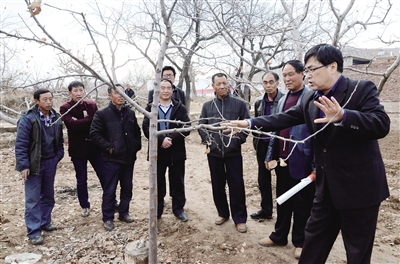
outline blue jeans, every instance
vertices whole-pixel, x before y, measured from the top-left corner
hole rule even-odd
[[[57,156],[53,158],[40,161],[40,171],[39,175],[29,175],[25,184],[25,221],[29,239],[33,238],[41,235],[41,230],[51,224],[51,214],[55,204],[54,195],[54,182],[56,171],[56,167],[59,160]]]
[[[110,162],[104,162],[105,176],[103,184],[103,199],[102,204],[103,222],[114,220],[115,203],[116,195],[116,190],[119,180],[121,189],[120,193],[119,216],[123,217],[129,214],[129,204],[131,200],[132,196],[133,178],[133,173],[134,163],[130,164],[122,164]]]

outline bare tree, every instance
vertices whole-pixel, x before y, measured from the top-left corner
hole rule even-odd
[[[276,4],[254,1],[249,1],[244,5],[242,1],[235,1],[227,3],[221,1],[217,3],[206,1],[215,19],[215,25],[221,32],[223,39],[223,44],[230,48],[225,50],[230,54],[219,60],[226,65],[223,69],[220,65],[220,70],[226,72],[235,82],[237,86],[243,83],[247,87],[253,87],[257,84],[253,80],[254,76],[260,72],[265,72],[275,68],[280,67],[285,58],[284,52],[286,49],[283,44],[285,43],[286,35],[289,25],[282,25],[281,21],[284,13],[276,8]],[[271,67],[272,62],[279,63]]]
[[[284,9],[286,14],[289,18],[289,24],[293,26],[292,27],[290,31],[290,33],[292,36],[292,41],[294,44],[295,58],[299,60],[302,60],[304,51],[304,47],[303,40],[301,37],[300,29],[300,25],[304,22],[309,12],[310,2],[309,0],[304,4],[304,8],[302,9],[298,9],[298,7],[294,5],[294,4],[289,7],[285,0],[281,0],[281,3]],[[301,16],[298,18],[294,17],[294,14],[296,10],[301,10]]]
[[[208,16],[203,1],[195,0],[189,1],[180,1],[171,3],[175,6],[171,20],[171,25],[174,30],[171,37],[171,44],[165,54],[166,59],[180,72],[180,76],[178,86],[181,87],[185,86],[186,98],[186,108],[190,111],[190,105],[191,83],[195,82],[190,78],[190,68],[192,67],[193,59],[203,47],[202,44],[215,38],[219,33],[209,29],[206,25],[208,21],[204,19]],[[136,12],[136,19],[131,17],[124,20],[128,43],[132,44],[155,68],[155,54],[152,54],[151,47],[155,45],[161,45],[162,40],[167,30],[158,11],[159,7],[152,3],[142,2],[137,7],[140,11]],[[139,43],[145,43],[145,45],[139,45]]]
[[[351,30],[357,30],[356,26],[360,27],[366,31],[367,26],[382,24],[385,20],[392,7],[390,0],[387,1],[376,0],[371,8],[367,10],[367,14],[366,19],[362,20],[358,20],[358,16],[354,14],[357,12],[353,9],[355,0],[350,0],[344,10],[341,14],[337,7],[335,7],[333,1],[329,0],[330,10],[336,18],[336,22],[335,29],[332,35],[327,31],[330,36],[332,41],[332,45],[338,46],[341,39]],[[387,6],[383,7],[386,1],[387,4]]]

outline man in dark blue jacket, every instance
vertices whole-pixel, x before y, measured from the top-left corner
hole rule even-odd
[[[57,229],[51,222],[51,214],[55,204],[54,195],[54,182],[57,164],[64,157],[62,122],[58,113],[52,108],[53,104],[53,94],[48,90],[40,89],[34,92],[34,100],[36,105],[23,114],[19,120],[18,124],[15,148],[16,162],[16,170],[20,171],[25,183],[25,221],[28,233],[28,238],[33,245],[39,245],[43,243],[43,239],[41,235],[41,230],[49,231],[53,231]]]
[[[248,232],[246,224],[247,218],[247,213],[245,197],[245,190],[243,176],[243,163],[241,151],[241,144],[245,143],[247,134],[243,133],[239,133],[231,138],[216,131],[204,129],[198,129],[199,133],[201,137],[202,143],[206,145],[209,152],[207,156],[210,170],[213,195],[214,202],[218,212],[218,216],[215,221],[215,225],[221,225],[229,219],[230,213],[238,231],[242,233]],[[212,85],[216,95],[214,99],[203,104],[199,124],[219,126],[219,123],[225,120],[250,118],[245,101],[231,96],[228,89],[228,83],[227,76],[223,73],[218,73],[212,76]],[[229,209],[225,187],[228,182],[230,201],[230,212]]]
[[[160,219],[164,208],[164,198],[166,194],[166,182],[165,175],[168,167],[169,172],[170,191],[172,198],[172,210],[175,216],[183,222],[189,221],[183,209],[186,200],[185,195],[184,181],[186,153],[185,144],[185,138],[191,132],[181,132],[179,133],[168,133],[158,136],[158,142],[157,165],[157,180],[158,196],[157,217]],[[173,120],[186,122],[190,121],[185,106],[178,100],[172,98],[173,89],[170,81],[166,79],[162,79],[160,83],[160,97],[158,109],[158,119]],[[170,122],[158,123],[158,131],[183,127],[183,125]],[[143,123],[143,131],[146,137],[149,138],[149,125],[150,121],[148,117],[145,117]],[[147,104],[146,110],[151,112],[151,104]]]
[[[259,241],[260,245],[264,246],[287,245],[291,223],[293,220],[291,241],[295,247],[294,258],[300,258],[301,253],[304,241],[304,229],[311,212],[312,203],[315,191],[315,184],[311,183],[284,203],[277,205],[277,218],[274,232]],[[276,196],[279,197],[313,172],[313,154],[311,141],[308,141],[303,144],[298,144],[295,148],[293,143],[272,138],[269,145],[265,164],[267,169],[273,169],[268,166],[270,160],[278,160],[275,170],[276,176]],[[283,79],[285,87],[290,91],[278,101],[277,112],[281,112],[285,111],[291,107],[299,104],[303,95],[309,90],[303,83],[304,75],[304,66],[302,62],[297,60],[291,60],[286,62],[282,70]],[[301,124],[276,132],[280,137],[287,138],[294,140],[302,140],[311,135],[305,124]]]
[[[132,184],[134,163],[136,159],[136,154],[141,148],[141,131],[136,119],[135,112],[125,105],[125,100],[118,92],[111,88],[107,88],[111,101],[108,106],[96,112],[93,119],[90,131],[90,137],[94,144],[101,150],[104,160],[105,173],[103,187],[103,197],[102,208],[104,227],[107,231],[111,231],[114,227],[113,221],[114,217],[114,209],[116,193],[116,189],[119,181],[121,186],[119,210],[119,220],[128,223],[134,222],[134,220],[129,214],[129,206],[132,196]],[[120,85],[116,87],[123,93],[124,91]]]

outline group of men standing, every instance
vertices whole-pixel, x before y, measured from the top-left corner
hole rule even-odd
[[[324,263],[337,236],[338,232],[342,231],[348,263],[370,263],[379,205],[389,194],[381,155],[376,141],[389,132],[390,121],[379,102],[375,85],[365,81],[358,82],[343,77],[343,57],[338,49],[325,43],[314,47],[305,54],[305,65],[296,59],[286,62],[282,70],[283,83],[289,92],[284,95],[278,90],[279,76],[273,72],[264,73],[262,80],[265,94],[255,102],[255,118],[251,118],[245,102],[231,95],[229,89],[228,77],[223,73],[214,74],[211,81],[216,97],[202,105],[199,134],[206,150],[211,179],[213,199],[217,210],[216,225],[223,225],[231,216],[238,232],[247,233],[247,216],[241,147],[249,133],[244,128],[266,132],[274,131],[277,136],[293,140],[303,140],[329,122],[328,127],[303,144],[298,144],[273,138],[253,132],[258,166],[258,181],[261,194],[261,210],[249,216],[256,220],[273,218],[272,205],[271,170],[275,169],[277,177],[276,196],[281,195],[310,174],[315,176],[317,182],[307,186],[284,203],[277,206],[277,219],[274,232],[259,241],[260,245],[269,247],[287,244],[290,227],[293,217],[292,242],[295,247],[295,257],[300,259],[300,263]],[[115,90],[108,88],[110,104],[100,111],[94,103],[83,100],[84,90],[83,84],[74,81],[68,88],[72,100],[59,108],[68,129],[69,151],[76,172],[78,196],[83,218],[88,216],[90,211],[87,188],[87,161],[91,162],[100,180],[103,191],[102,211],[105,230],[112,230],[116,200],[115,192],[119,180],[121,187],[121,192],[118,210],[120,220],[129,223],[135,221],[129,215],[129,204],[132,197],[133,169],[137,151],[141,149],[141,132],[134,111],[126,107],[124,98]],[[39,90],[34,93],[36,105],[19,119],[16,147],[17,167],[25,181],[26,210],[25,219],[31,244],[42,244],[41,230],[52,231],[57,228],[51,224],[51,212],[54,206],[54,179],[56,165],[63,155],[62,124],[58,115],[52,108],[52,93],[47,90]],[[189,221],[183,209],[186,201],[184,186],[186,152],[184,140],[189,133],[167,133],[172,129],[181,128],[190,122],[185,106],[185,96],[182,90],[174,86],[175,70],[167,65],[162,72],[158,109],[158,119],[166,120],[158,123],[158,131],[167,131],[158,138],[158,158],[157,162],[158,200],[157,217],[162,218],[166,190],[165,175],[168,167],[172,209],[175,216],[183,222]],[[142,128],[145,136],[149,138],[149,119],[145,117]],[[149,92],[149,104],[153,101],[153,91]],[[306,76],[310,88],[306,87],[303,81]],[[277,165],[272,165],[271,160],[278,160]],[[226,183],[229,191],[229,202],[226,191]],[[232,127],[221,131],[221,127]]]

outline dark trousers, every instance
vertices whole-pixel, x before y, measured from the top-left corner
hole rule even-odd
[[[273,210],[272,188],[271,185],[271,174],[270,170],[266,169],[264,162],[267,153],[269,142],[261,141],[263,140],[258,140],[256,151],[257,160],[258,164],[258,182],[259,188],[261,195],[261,210],[267,214],[268,216],[272,216]]]
[[[114,215],[116,194],[116,190],[119,180],[121,189],[120,193],[119,216],[122,217],[129,214],[129,205],[132,197],[133,177],[133,173],[134,163],[130,164],[122,164],[110,162],[104,162],[105,176],[103,187],[103,195],[102,208],[103,218],[102,218],[104,222],[114,220]]]
[[[73,157],[71,159],[73,163],[76,174],[77,186],[77,192],[79,203],[82,208],[90,208],[90,205],[87,184],[87,162],[89,161],[94,169],[100,181],[101,186],[103,187],[104,169],[104,163],[100,151],[90,151],[88,157],[83,158],[79,158]]]
[[[165,178],[167,167],[168,169],[169,182],[170,190],[170,194],[172,198],[172,210],[175,216],[177,216],[185,211],[183,208],[185,204],[186,200],[185,195],[184,180],[185,168],[185,162],[184,160],[172,163],[171,159],[165,160],[160,158],[157,162],[157,177],[158,199],[158,203],[157,214],[159,218],[162,215],[164,207],[164,198],[166,194],[166,176]]]
[[[339,210],[334,207],[330,197],[329,191],[325,187],[324,197],[324,201],[314,200],[310,218],[306,225],[305,234],[305,240],[303,249],[299,263],[325,263],[340,230],[346,251],[347,263],[352,264],[363,264],[370,263],[379,209],[380,204],[371,207],[345,210]]]
[[[50,159],[42,159],[40,162],[40,171],[39,175],[29,175],[25,184],[25,220],[28,236],[31,239],[40,235],[41,235],[41,229],[45,228],[51,224],[51,214],[55,204],[54,193],[54,181],[56,172],[56,168],[59,160],[56,156]]]
[[[288,236],[290,229],[292,218],[293,215],[292,236],[292,242],[295,247],[303,248],[304,238],[304,232],[306,224],[311,212],[312,203],[315,193],[315,184],[311,183],[282,204],[277,206],[277,220],[275,224],[275,231],[271,233],[270,238],[271,240],[280,245],[286,245],[288,242]],[[293,179],[289,171],[289,162],[287,167],[282,167],[278,164],[275,170],[277,177],[277,183],[276,192],[278,197],[300,182],[300,179]]]
[[[212,189],[214,202],[219,216],[226,218],[229,218],[230,213],[229,210],[225,187],[228,182],[230,204],[230,208],[233,221],[237,224],[242,223],[246,223],[247,219],[247,214],[245,196],[245,190],[243,176],[243,170],[242,155],[226,158],[219,158],[207,155],[211,177]]]

